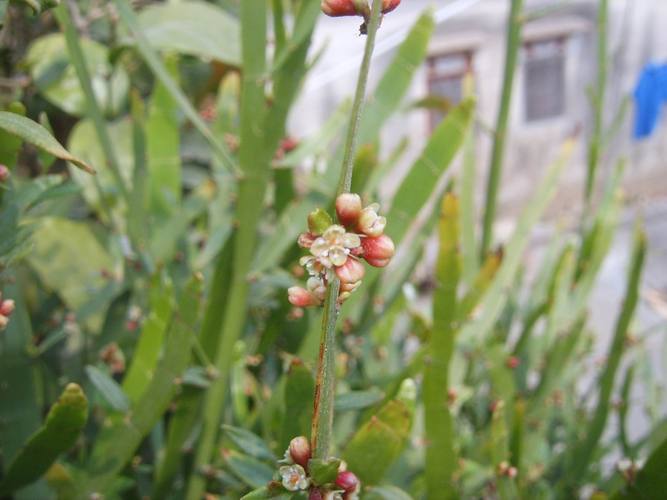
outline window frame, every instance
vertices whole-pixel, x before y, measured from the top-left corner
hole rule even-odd
[[[463,85],[466,75],[472,74],[474,70],[473,63],[475,50],[471,49],[454,50],[442,51],[429,55],[426,62],[427,68],[427,95],[435,95],[432,90],[435,84],[439,82],[460,81],[462,91],[461,96],[461,100],[465,97]],[[437,63],[439,59],[453,58],[455,57],[462,57],[464,64],[463,70],[458,70],[442,71],[437,69]],[[442,114],[435,110],[429,110],[428,115],[428,126],[430,133],[436,128],[441,119],[438,115]],[[456,105],[461,101],[451,104]]]
[[[569,36],[567,33],[540,37],[533,37],[528,40],[524,40],[522,44],[522,63],[521,67],[522,75],[522,109],[523,107],[522,119],[523,123],[530,126],[537,126],[564,119],[567,115],[568,111],[568,91],[567,87],[568,57],[568,46]],[[560,106],[558,112],[544,116],[536,116],[530,112],[530,100],[531,96],[529,87],[528,76],[528,65],[531,61],[531,51],[535,51],[535,47],[542,44],[555,44],[556,48],[555,54],[548,57],[557,57],[560,59],[561,69],[560,80],[558,87],[560,94]],[[539,60],[538,57],[532,56],[534,61]]]

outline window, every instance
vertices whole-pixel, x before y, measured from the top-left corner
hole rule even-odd
[[[438,124],[449,108],[461,102],[464,96],[464,78],[466,74],[472,71],[472,52],[461,52],[440,55],[429,58],[428,63],[428,86],[429,96],[437,101],[433,103],[434,109],[430,114],[430,121],[432,129]]]
[[[524,69],[524,81],[525,115],[526,121],[531,122],[539,121],[557,117],[563,115],[565,108],[565,40],[561,38],[526,43],[524,47],[525,56]]]

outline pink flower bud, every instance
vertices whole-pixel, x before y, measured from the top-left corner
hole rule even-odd
[[[386,267],[395,253],[395,246],[392,239],[386,235],[382,235],[377,237],[372,237],[362,238],[361,244],[364,251],[363,256],[369,264],[375,267]]]
[[[9,299],[2,301],[0,304],[0,315],[8,317],[11,315],[15,308],[15,304],[14,300],[10,299]]]
[[[335,484],[346,492],[353,492],[357,491],[360,485],[360,481],[354,473],[350,471],[343,471],[338,474],[336,479]]]
[[[398,7],[401,2],[401,0],[383,0],[382,9],[382,13],[384,14],[388,13],[392,11],[397,7]]]
[[[379,205],[377,204],[372,204],[361,211],[358,223],[358,229],[369,237],[377,237],[383,234],[387,222],[386,218],[378,215]]]
[[[350,193],[343,193],[336,198],[336,212],[340,223],[347,227],[356,227],[362,208],[362,204],[360,196],[358,194]]]
[[[4,165],[0,164],[0,183],[3,183],[7,181],[11,175],[9,169]]]
[[[3,315],[0,315],[0,331],[4,330],[8,324],[9,322],[9,318]]]
[[[370,11],[366,0],[322,0],[321,5],[321,9],[325,14],[333,17],[348,16],[355,16],[359,15],[364,16],[369,16]]]
[[[356,259],[348,257],[343,265],[335,268],[336,274],[342,283],[356,283],[363,278],[365,271],[363,264]]]
[[[312,293],[304,288],[297,286],[288,288],[288,299],[291,304],[297,307],[307,307],[315,305],[318,305],[316,298],[312,294]]]
[[[294,463],[298,464],[307,469],[308,462],[311,457],[311,453],[310,444],[307,438],[303,436],[299,436],[294,438],[290,441],[289,448],[289,453]]]

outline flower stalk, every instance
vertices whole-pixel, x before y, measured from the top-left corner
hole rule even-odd
[[[314,458],[324,459],[328,458],[331,444],[334,409],[335,381],[335,351],[336,327],[338,316],[338,299],[340,291],[340,280],[335,275],[329,284],[324,306],[314,401],[314,412],[311,431],[311,444]],[[373,0],[370,19],[368,24],[366,45],[358,79],[345,145],[341,176],[338,188],[338,195],[349,192],[351,188],[355,154],[359,129],[377,31],[379,27],[383,0]]]

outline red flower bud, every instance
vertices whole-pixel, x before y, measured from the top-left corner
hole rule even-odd
[[[335,484],[346,492],[356,492],[360,485],[360,481],[354,473],[350,471],[341,471],[338,475],[336,479]]]
[[[362,202],[360,197],[358,194],[350,193],[343,193],[336,198],[336,212],[340,223],[347,227],[356,227],[362,208]]]
[[[284,138],[281,142],[281,148],[284,152],[288,153],[297,148],[299,144],[298,140],[292,137],[289,136]]]
[[[385,14],[390,12],[394,10],[401,2],[401,0],[383,0],[382,9],[382,13]]]
[[[520,364],[520,359],[515,356],[511,356],[507,359],[506,364],[509,369],[516,369]]]
[[[15,308],[15,304],[14,300],[10,299],[9,299],[2,301],[0,304],[0,315],[8,317],[11,315]]]
[[[363,256],[370,265],[377,267],[386,267],[395,253],[395,246],[392,239],[386,235],[382,235],[377,237],[372,237],[362,238],[361,242],[364,252]]]
[[[302,287],[295,286],[288,289],[288,299],[291,304],[297,307],[307,307],[319,304],[317,300],[311,292]]]
[[[365,271],[364,265],[356,259],[348,257],[343,265],[335,268],[336,274],[342,283],[356,283],[363,278]]]
[[[325,14],[333,17],[348,16],[370,16],[370,11],[366,0],[322,0],[321,5],[321,9]]]
[[[311,451],[309,442],[307,438],[303,436],[299,436],[292,439],[289,445],[289,453],[294,463],[301,465],[305,469],[307,468],[308,462],[311,457]]]
[[[8,180],[10,176],[10,172],[8,168],[4,165],[0,164],[0,183],[3,183]]]

